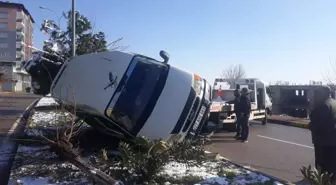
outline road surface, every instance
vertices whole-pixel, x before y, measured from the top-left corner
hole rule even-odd
[[[15,122],[25,110],[27,106],[28,106],[35,100],[39,98],[40,97],[33,94],[19,93],[9,93],[11,94],[5,93],[1,93],[0,91],[0,134],[7,134],[7,133],[13,126]]]
[[[271,175],[294,183],[301,181],[303,177],[300,172],[301,166],[305,165],[314,164],[314,149],[311,140],[310,130],[274,124],[268,124],[263,126],[259,123],[252,123],[250,127],[249,143],[242,143],[233,139],[234,133],[217,133],[212,136],[212,145],[210,145],[210,151],[219,153],[232,161],[245,166],[249,166]]]
[[[1,133],[0,144],[0,151],[1,155],[0,160],[0,184],[7,184],[10,174],[11,169],[16,152],[18,147],[18,143],[16,139],[19,135],[23,133],[26,121],[23,119],[19,119],[29,105],[40,97],[32,94],[21,93],[19,94],[8,94],[0,93],[0,129]],[[23,116],[27,119],[28,115],[27,113]],[[11,132],[15,134],[7,134]],[[24,127],[19,127],[22,125]]]

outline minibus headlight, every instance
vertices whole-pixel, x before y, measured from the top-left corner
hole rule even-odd
[[[193,86],[194,90],[196,91],[197,95],[200,95],[202,91],[202,78],[199,76],[195,74],[194,73]]]

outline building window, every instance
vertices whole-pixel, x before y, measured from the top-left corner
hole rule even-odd
[[[0,18],[2,19],[6,18],[4,19],[8,18],[8,13],[2,13],[4,12],[0,13]]]
[[[10,56],[9,52],[0,52],[0,56],[5,57]]]
[[[8,38],[8,33],[0,32],[0,38]]]
[[[8,23],[0,22],[0,28],[8,28]]]
[[[0,48],[8,48],[8,43],[0,43]]]

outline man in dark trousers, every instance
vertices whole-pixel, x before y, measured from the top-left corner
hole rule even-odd
[[[312,141],[314,145],[315,153],[315,163],[316,167],[321,169],[323,172],[327,172],[336,174],[336,101],[330,97],[331,91],[329,87],[325,86],[314,91],[315,95],[314,103],[315,105],[310,115],[310,119],[309,128],[312,134]]]
[[[249,128],[249,124],[248,124],[251,111],[251,102],[249,96],[250,91],[246,88],[243,88],[241,92],[241,95],[239,103],[239,109],[240,115],[239,113],[240,119],[239,117],[242,129],[242,134],[240,140],[245,143],[248,142]]]
[[[240,122],[240,115],[239,117],[240,113],[239,108],[240,90],[240,86],[239,83],[236,87],[235,91],[234,92],[235,99],[226,103],[230,104],[234,104],[234,112],[236,115],[236,132],[237,132],[235,137],[233,138],[239,139],[241,137],[241,133],[242,129]]]

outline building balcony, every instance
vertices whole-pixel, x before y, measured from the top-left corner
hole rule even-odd
[[[17,11],[16,15],[16,19],[18,20],[22,19],[20,20],[24,19],[24,15],[23,11]]]
[[[17,48],[16,51],[16,55],[20,57],[24,55],[24,51],[22,46],[21,48]],[[18,58],[18,57],[17,56],[17,58]]]
[[[16,38],[16,42],[23,42],[24,41],[24,37],[20,36],[17,36]]]
[[[18,21],[17,19],[16,25],[16,29],[20,29],[25,27],[24,26],[23,20],[22,20],[18,22]]]
[[[18,29],[16,30],[17,34],[17,35],[21,35],[24,36],[24,30],[22,29]]]
[[[21,40],[17,41],[16,42],[16,48],[22,48],[24,46],[24,42]]]

